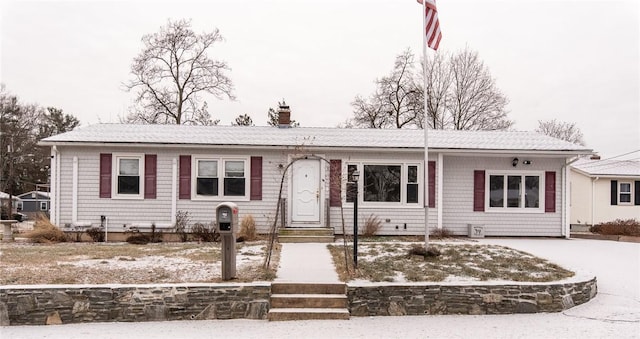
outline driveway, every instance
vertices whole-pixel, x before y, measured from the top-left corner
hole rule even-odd
[[[608,241],[575,239],[482,239],[482,243],[499,244],[525,251],[550,260],[571,269],[594,274],[598,277],[598,296],[587,303],[560,313],[474,316],[455,316],[355,317],[347,321],[312,321],[274,322],[246,320],[178,321],[168,322],[75,324],[55,326],[34,326],[0,327],[0,338],[125,338],[129,337],[160,338],[370,338],[640,338],[640,244]]]

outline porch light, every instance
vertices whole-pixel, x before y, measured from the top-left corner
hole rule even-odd
[[[358,172],[360,171],[356,170],[351,174],[351,182],[353,182],[357,183],[359,178],[360,173]]]

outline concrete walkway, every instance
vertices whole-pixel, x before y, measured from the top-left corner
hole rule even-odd
[[[280,263],[275,282],[294,282],[298,283],[302,282],[315,283],[331,283],[340,282],[337,274],[329,251],[326,243],[281,243],[282,248],[280,255]]]

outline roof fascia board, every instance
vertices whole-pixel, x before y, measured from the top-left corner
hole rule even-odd
[[[209,148],[214,147],[218,148],[239,149],[267,149],[280,148],[289,149],[300,148],[300,145],[241,145],[207,144],[141,143],[113,142],[82,142],[66,141],[60,142],[40,141],[37,145],[44,146],[105,147],[148,147],[150,146],[160,148]],[[507,155],[519,154],[553,156],[565,157],[569,155],[581,155],[592,154],[593,150],[538,150],[516,149],[463,149],[441,148],[432,147],[428,149],[434,153],[442,153],[445,155],[467,155],[471,156],[504,154]],[[308,150],[339,151],[365,151],[376,152],[383,151],[406,152],[422,152],[424,148],[396,147],[398,148],[378,147],[357,147],[321,146],[308,145],[302,146]]]

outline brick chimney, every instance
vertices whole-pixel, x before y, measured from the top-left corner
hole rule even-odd
[[[593,160],[601,160],[601,157],[599,155],[595,154],[591,156],[590,159]]]
[[[284,101],[279,105],[278,114],[278,120],[279,128],[290,128],[291,119],[290,118],[291,112],[289,107]]]

